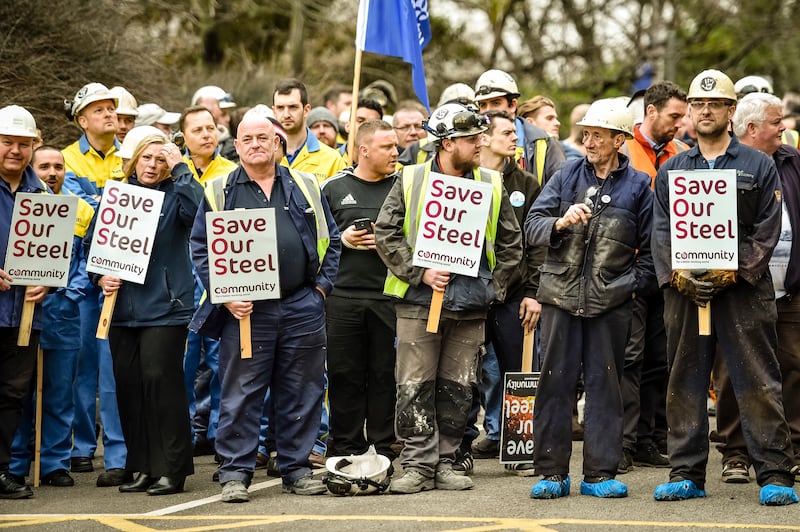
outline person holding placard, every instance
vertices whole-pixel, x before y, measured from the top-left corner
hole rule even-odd
[[[183,490],[185,477],[193,473],[192,446],[187,400],[181,384],[183,380],[182,357],[188,331],[186,327],[193,313],[193,279],[187,239],[202,195],[202,188],[182,161],[179,149],[162,135],[146,136],[139,142],[125,168],[128,184],[163,191],[164,197],[144,284],[125,282],[113,275],[92,275],[92,280],[101,287],[105,296],[118,292],[109,336],[121,423],[128,451],[125,469],[128,473],[139,472],[135,479],[118,487],[121,492],[146,492],[150,495],[174,494]],[[180,170],[175,174],[170,174],[170,168]],[[91,236],[86,242],[91,247]]]
[[[41,318],[38,312],[34,314],[30,342],[25,346],[17,346],[21,310],[24,301],[42,302],[49,291],[46,287],[27,287],[12,284],[13,278],[4,269],[16,194],[21,192],[32,193],[46,193],[45,185],[29,166],[32,156],[32,142],[38,136],[35,121],[30,112],[20,106],[10,105],[0,109],[0,258],[3,262],[0,266],[0,498],[5,499],[31,498],[34,494],[22,478],[12,475],[9,470],[12,442],[22,414],[22,399],[29,387],[34,371]]]
[[[479,354],[485,339],[485,322],[490,302],[504,301],[508,284],[522,257],[522,247],[519,226],[498,172],[479,167],[483,133],[487,128],[487,118],[460,104],[450,103],[437,108],[426,123],[426,130],[435,137],[436,156],[423,164],[404,167],[401,179],[396,180],[381,209],[375,225],[375,243],[379,254],[389,270],[383,293],[397,298],[397,377],[396,434],[404,444],[400,457],[405,473],[392,481],[389,492],[405,494],[433,489],[462,490],[474,487],[470,476],[457,476],[452,467],[465,429],[471,402],[471,386],[476,383]],[[437,267],[415,266],[420,254],[430,257],[443,251],[448,250]],[[429,332],[429,315],[442,310],[437,332]],[[456,267],[461,271],[466,263],[473,267],[469,274],[451,273]],[[441,295],[441,310],[431,303]],[[479,204],[489,207],[477,216]],[[470,217],[467,207],[476,213]]]
[[[46,297],[42,304],[42,320],[46,325],[40,334],[40,346],[43,351],[43,371],[41,442],[40,454],[41,460],[40,476],[43,484],[60,487],[74,486],[74,480],[69,474],[72,443],[72,424],[74,416],[73,384],[77,369],[78,354],[81,344],[79,303],[85,296],[85,258],[82,242],[94,215],[94,210],[87,202],[79,199],[70,264],[68,286],[58,288]],[[10,472],[19,477],[27,477],[33,458],[30,442],[35,426],[34,396],[35,382],[32,383],[26,399],[24,414],[13,443]],[[63,154],[54,146],[44,145],[34,151],[31,166],[42,181],[57,195],[64,194],[62,186],[65,178],[65,166]]]
[[[541,269],[537,299],[541,305],[542,359],[541,374],[534,409],[534,460],[537,471],[544,478],[531,488],[530,496],[535,499],[551,499],[570,495],[569,465],[572,448],[571,409],[582,371],[587,399],[584,421],[583,479],[580,488],[581,494],[604,498],[627,497],[627,485],[615,479],[622,450],[623,410],[620,387],[626,345],[631,324],[632,301],[637,291],[651,284],[653,276],[650,243],[652,196],[649,176],[630,166],[629,159],[617,151],[625,140],[633,136],[633,115],[620,99],[602,99],[594,102],[578,125],[584,127],[583,142],[587,154],[584,158],[568,161],[545,186],[529,212],[524,226],[529,246],[547,246],[547,254]]]
[[[666,301],[664,312],[670,373],[667,395],[668,447],[671,468],[670,481],[655,488],[655,500],[682,500],[704,496],[709,445],[706,395],[716,352],[724,357],[739,405],[744,435],[761,490],[760,500],[763,505],[783,505],[799,502],[793,486],[791,441],[781,399],[781,375],[776,353],[776,305],[768,261],[779,237],[781,225],[781,184],[774,164],[766,154],[740,143],[728,130],[736,109],[737,98],[731,78],[717,70],[704,70],[693,79],[687,97],[698,140],[697,146],[669,159],[660,168],[656,176],[653,233],[655,270]],[[702,271],[674,268],[676,242],[697,241],[709,250],[731,243],[739,254],[734,269],[713,269]],[[737,216],[731,221],[725,211],[702,225],[723,229],[690,233],[692,226],[673,225],[687,209],[679,207],[689,201],[699,212],[685,222],[698,223],[699,214],[714,213],[715,206],[704,202],[709,194],[729,191],[722,173],[706,171],[735,169]],[[710,335],[700,335],[697,310],[712,301]],[[734,223],[738,238],[728,236]],[[719,242],[705,243],[720,234]]]
[[[191,238],[193,261],[207,291],[215,298],[212,281],[222,282],[241,269],[238,255],[231,251],[228,257],[210,264],[209,255],[219,251],[210,248],[207,229],[229,234],[241,244],[240,254],[248,251],[246,233],[256,222],[242,220],[223,226],[207,224],[206,219],[218,211],[257,209],[272,211],[275,223],[264,227],[264,218],[258,218],[259,233],[271,233],[278,257],[266,252],[256,259],[246,258],[248,273],[257,268],[271,275],[278,287],[270,286],[271,297],[254,300],[228,300],[222,304],[212,304],[210,298],[203,303],[190,324],[192,330],[220,339],[220,373],[222,392],[216,450],[222,459],[219,474],[223,502],[245,502],[249,500],[248,488],[254,472],[265,393],[270,387],[277,459],[285,492],[306,495],[323,494],[327,489],[322,482],[313,478],[309,457],[319,429],[324,385],[324,370],[326,346],[324,302],[335,281],[340,252],[339,232],[315,177],[279,166],[275,156],[280,144],[270,120],[261,113],[247,112],[237,130],[235,145],[242,165],[229,176],[208,182],[204,200],[195,220]],[[252,352],[250,358],[243,358],[240,347],[245,339],[240,337],[240,323],[250,324]],[[226,237],[214,241],[227,250]],[[248,252],[264,251],[257,247]]]

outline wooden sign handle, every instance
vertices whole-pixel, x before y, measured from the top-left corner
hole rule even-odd
[[[40,346],[37,351],[37,362],[36,391],[35,416],[35,430],[34,453],[34,463],[33,486],[38,488],[40,484],[41,460],[41,434],[42,420],[43,366],[43,351]]]
[[[239,319],[240,342],[241,359],[252,359],[251,333],[251,324],[250,317],[249,315],[240,320]]]
[[[534,330],[524,332],[521,372],[532,372],[533,362],[534,338]]]
[[[17,346],[28,346],[30,341],[30,337],[32,326],[33,317],[35,309],[35,302],[29,301],[24,301],[23,304],[18,335]],[[29,290],[33,287],[26,287],[26,298]]]
[[[441,312],[443,301],[444,291],[433,290],[428,320],[427,322],[426,331],[432,333],[437,333],[438,331]]]
[[[109,296],[105,296],[103,305],[101,311],[96,336],[99,339],[107,339],[111,321],[117,297],[119,290],[115,290]]]
[[[710,336],[711,332],[711,312],[710,314],[711,301],[707,302],[705,307],[698,307],[698,328],[700,336]]]

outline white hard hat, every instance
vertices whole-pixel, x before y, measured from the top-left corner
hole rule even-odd
[[[110,93],[117,99],[118,103],[116,109],[117,114],[132,116],[138,116],[137,104],[136,100],[128,90],[120,86],[115,86],[110,89]]]
[[[330,474],[327,479],[326,483],[329,491],[336,495],[359,495],[385,491],[389,484],[389,470],[392,462],[385,456],[376,454],[372,446],[369,451],[362,455],[331,457],[326,460],[326,468]]]
[[[506,72],[501,70],[493,69],[485,72],[478,78],[475,88],[475,100],[478,101],[486,100],[504,96],[508,96],[515,98],[520,96],[518,87],[512,76]]]
[[[435,109],[428,120],[423,123],[424,129],[440,139],[472,136],[488,130],[488,120],[485,115],[479,114],[460,103],[448,103]]]
[[[136,126],[151,125],[157,123],[167,125],[172,125],[178,122],[180,118],[180,113],[166,111],[158,105],[154,103],[146,103],[137,107],[138,115],[135,122]]]
[[[750,93],[756,92],[774,94],[772,84],[766,79],[760,76],[750,75],[751,76],[746,76],[737,81],[734,85],[734,89],[738,97],[740,97]]]
[[[730,100],[736,103],[737,97],[733,82],[729,77],[721,71],[713,69],[708,69],[698,74],[691,82],[687,96],[688,100],[700,98],[717,98]]]
[[[71,101],[65,101],[65,108],[72,120],[77,121],[78,114],[86,107],[92,103],[103,100],[112,100],[116,109],[119,104],[118,98],[104,85],[100,83],[93,82],[84,86],[76,93],[75,98]]]
[[[463,83],[455,83],[445,88],[440,97],[437,107],[439,107],[450,102],[458,102],[466,105],[475,101],[475,92],[471,87]]]
[[[233,100],[233,95],[229,93],[217,86],[203,86],[196,91],[193,96],[191,101],[192,105],[197,105],[200,100],[206,98],[214,98],[219,102],[219,106],[223,109],[236,107],[237,105]]]
[[[594,101],[587,111],[583,119],[576,125],[603,128],[623,133],[629,138],[633,138],[633,114],[627,106],[627,99],[613,98],[609,98]]]
[[[123,141],[121,147],[116,154],[123,159],[131,159],[140,141],[146,137],[153,135],[158,135],[163,137],[166,142],[167,138],[162,131],[150,125],[136,126],[128,132]]]
[[[0,135],[16,136],[20,137],[37,138],[38,136],[36,124],[34,118],[31,113],[22,107],[17,105],[10,105],[0,109]]]

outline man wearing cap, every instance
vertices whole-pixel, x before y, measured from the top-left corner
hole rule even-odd
[[[542,185],[559,169],[565,160],[565,155],[558,140],[549,136],[547,132],[522,118],[517,115],[520,94],[515,80],[507,73],[500,70],[493,69],[485,72],[477,79],[475,91],[475,100],[481,112],[492,110],[504,111],[514,116],[517,129],[517,160],[522,168],[534,174]]]
[[[37,134],[34,118],[26,109],[13,105],[0,109],[0,375],[0,499],[19,499],[32,497],[33,493],[22,478],[12,475],[9,471],[12,441],[22,415],[23,399],[29,388],[34,371],[41,320],[38,304],[42,302],[49,290],[45,287],[28,287],[12,284],[13,278],[4,269],[13,209],[17,193],[45,193],[45,185],[29,166],[32,156],[32,143]],[[29,344],[25,346],[17,346],[23,300],[37,303]]]
[[[97,446],[96,422],[97,398],[99,393],[100,415],[103,432],[105,471],[98,476],[97,483],[99,487],[117,486],[132,481],[132,475],[125,470],[127,451],[122,433],[116,399],[116,388],[108,340],[95,338],[102,301],[102,290],[90,282],[86,277],[86,296],[80,303],[82,340],[74,389],[75,397],[75,417],[73,423],[73,444],[71,466],[73,472],[93,472],[92,459]],[[119,144],[115,136],[118,126],[116,111],[119,100],[101,83],[89,83],[80,89],[72,101],[67,103],[68,113],[84,133],[78,140],[63,150],[67,171],[63,187],[82,198],[96,210],[106,182],[123,178],[122,160],[118,155]]]
[[[337,149],[338,122],[335,116],[326,108],[321,106],[313,108],[309,113],[307,119],[308,127],[321,142],[332,148]]]
[[[668,449],[671,468],[670,481],[657,487],[654,494],[655,500],[681,500],[705,496],[705,480],[709,446],[706,398],[715,352],[724,357],[740,408],[743,431],[761,489],[760,502],[766,505],[782,505],[799,502],[797,495],[791,487],[793,483],[791,442],[780,395],[781,374],[776,356],[776,304],[768,262],[779,237],[781,222],[781,197],[779,177],[774,164],[766,154],[742,144],[727,132],[736,108],[737,98],[731,78],[717,70],[705,70],[695,77],[687,94],[691,118],[697,131],[698,143],[694,148],[676,155],[662,165],[656,177],[653,231],[655,268],[659,284],[664,290],[665,309],[664,314],[670,375],[667,394]],[[697,170],[735,169],[737,175],[738,271],[710,270],[699,272],[688,270],[673,270],[672,261],[669,170]],[[698,330],[698,309],[711,302],[711,335],[700,336]]]
[[[772,254],[769,265],[775,291],[777,312],[777,355],[781,373],[782,396],[785,414],[790,430],[794,455],[794,465],[791,471],[795,476],[795,481],[800,480],[800,396],[797,392],[800,386],[800,329],[797,325],[800,308],[800,246],[796,245],[800,228],[800,151],[781,142],[782,124],[782,101],[772,94],[754,92],[739,99],[733,121],[733,130],[740,142],[770,155],[775,163],[782,184],[782,211],[781,236]],[[738,405],[723,357],[717,357],[713,371],[717,410],[716,421],[717,433],[721,440],[717,448],[722,454],[722,481],[729,483],[749,483],[749,466],[751,461],[743,434]]]
[[[436,156],[424,164],[406,166],[388,194],[375,223],[375,240],[377,251],[389,270],[383,293],[397,298],[397,377],[396,434],[404,444],[400,457],[405,473],[391,482],[390,491],[394,493],[413,493],[433,489],[458,490],[469,489],[474,485],[469,477],[456,475],[453,469],[455,454],[463,436],[471,400],[471,386],[475,381],[480,348],[484,341],[486,316],[490,302],[504,300],[508,282],[523,256],[518,223],[498,173],[478,167],[486,119],[461,104],[447,104],[434,111],[427,125],[429,132],[436,136]],[[451,275],[449,271],[413,266],[413,255],[423,197],[431,171],[492,184],[492,205],[487,225],[478,277]],[[426,325],[434,289],[445,293],[438,333],[426,332]]]
[[[135,126],[136,118],[138,115],[137,102],[131,93],[123,87],[119,86],[115,86],[110,89],[111,94],[117,99],[118,103],[116,110],[118,124],[116,137],[119,142],[123,142],[126,135]]]
[[[666,447],[666,425],[663,420],[668,372],[666,356],[666,338],[663,322],[663,297],[655,284],[648,290],[640,290],[633,304],[633,318],[630,338],[627,346],[622,388],[625,417],[622,458],[618,469],[618,473],[625,473],[635,465],[650,467],[667,467],[670,463],[659,451],[659,446]],[[654,84],[645,91],[643,101],[644,117],[641,123],[634,126],[634,137],[623,144],[621,152],[629,157],[631,167],[646,173],[654,180],[656,172],[663,162],[678,153],[687,150],[688,146],[674,138],[687,111],[686,92],[673,82],[664,80]],[[656,416],[658,411],[660,420],[657,437]]]
[[[585,413],[583,476],[580,494],[606,498],[627,497],[627,486],[614,478],[622,451],[622,431],[623,411],[620,388],[627,335],[631,321],[631,303],[637,292],[652,283],[652,262],[650,251],[652,196],[649,176],[630,167],[628,158],[618,151],[625,139],[632,137],[633,118],[629,109],[618,98],[595,101],[579,124],[584,127],[583,143],[587,151],[585,158],[568,161],[548,182],[528,213],[525,229],[528,245],[548,247],[536,298],[541,305],[542,359],[541,376],[534,409],[536,441],[534,456],[537,472],[545,477],[531,488],[530,497],[537,499],[551,499],[570,495],[569,465],[572,446],[571,412],[579,378],[583,371],[586,394],[590,401]]]
[[[297,79],[289,78],[278,82],[273,93],[273,111],[287,132],[288,140],[288,150],[286,156],[280,163],[288,168],[313,173],[320,183],[335,174],[347,166],[345,162],[336,150],[320,142],[310,131],[307,126],[307,116],[311,109],[308,103],[308,95],[305,85]]]
[[[168,112],[155,103],[147,103],[141,105],[137,108],[138,114],[135,121],[136,127],[140,126],[149,125],[157,128],[166,135],[171,135],[173,130],[173,126],[178,123],[180,117],[180,113]]]

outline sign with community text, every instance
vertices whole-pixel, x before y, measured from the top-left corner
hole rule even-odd
[[[280,298],[277,239],[274,209],[270,208],[206,212],[206,225],[209,265],[210,298],[212,303],[217,304],[232,301],[253,301]]]
[[[115,181],[107,181],[96,215],[95,226],[86,267],[87,272],[118,277],[123,280],[143,285],[146,277],[162,207],[164,196],[162,191]]]
[[[74,227],[77,214],[78,196],[32,193],[18,193],[16,197],[12,217],[4,268],[13,279],[13,284],[19,285],[59,287],[67,286],[74,238]]]
[[[504,376],[504,396],[502,412],[501,431],[500,462],[505,464],[522,463],[531,463],[534,458],[534,405],[540,377],[540,372],[507,372]]]
[[[455,177],[432,172],[429,176],[415,246],[412,264],[421,267],[438,269],[473,277],[477,276],[483,248],[488,217],[492,199],[492,184],[471,179]]]
[[[698,270],[736,270],[738,266],[737,170],[669,170],[670,225],[673,270],[683,269]]]

